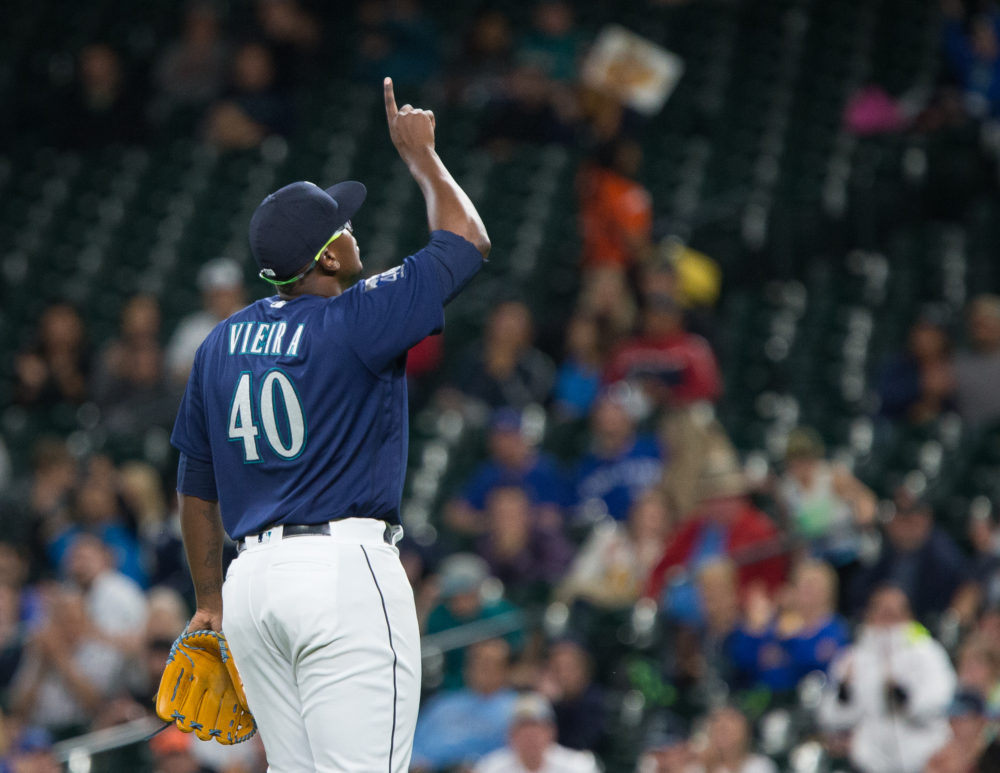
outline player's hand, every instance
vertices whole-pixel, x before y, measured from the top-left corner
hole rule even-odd
[[[187,633],[202,630],[210,630],[218,633],[222,633],[222,613],[212,610],[197,609],[185,631]]]
[[[404,104],[401,108],[397,107],[391,78],[384,79],[384,96],[387,120],[391,140],[404,161],[409,164],[419,160],[423,156],[434,150],[435,117],[432,111],[414,108],[409,104]]]

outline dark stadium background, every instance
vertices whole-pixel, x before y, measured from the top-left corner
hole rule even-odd
[[[845,746],[816,715],[829,678],[814,674],[794,688],[776,689],[758,674],[724,668],[729,638],[634,598],[613,608],[564,602],[555,589],[603,520],[572,486],[593,438],[588,410],[571,410],[553,382],[513,405],[479,378],[492,313],[505,304],[531,332],[519,355],[564,371],[574,362],[566,330],[580,316],[608,336],[617,311],[658,298],[633,262],[609,310],[593,311],[580,211],[588,180],[623,144],[641,149],[641,163],[625,176],[652,201],[642,258],[666,266],[685,327],[709,342],[723,391],[679,402],[672,372],[637,418],[638,431],[660,439],[667,494],[697,501],[711,457],[694,450],[708,425],[724,439],[745,499],[776,524],[766,554],[730,554],[738,568],[773,559],[786,568],[817,549],[783,499],[789,436],[842,468],[877,502],[873,523],[858,527],[859,551],[841,578],[837,610],[857,637],[871,590],[886,579],[904,586],[915,613],[955,662],[962,690],[979,694],[985,734],[994,729],[1000,684],[1000,534],[994,513],[1000,492],[1000,341],[998,177],[1000,86],[994,3],[920,0],[618,0],[611,2],[276,1],[212,3],[218,22],[217,83],[189,101],[171,94],[163,64],[191,6],[171,1],[7,2],[0,27],[0,607],[0,771],[263,771],[259,750],[234,761],[194,758],[183,736],[147,743],[157,659],[193,600],[180,549],[173,496],[176,457],[167,440],[183,381],[171,376],[167,358],[177,326],[201,310],[210,260],[236,260],[247,301],[263,296],[245,236],[249,216],[265,194],[293,180],[362,180],[370,195],[354,225],[368,274],[379,273],[420,247],[427,233],[423,201],[389,142],[380,92],[382,75],[393,76],[398,100],[435,110],[439,153],[479,208],[493,241],[490,263],[449,309],[446,333],[411,358],[411,447],[404,503],[405,556],[422,610],[433,617],[441,588],[476,573],[448,556],[490,551],[489,538],[455,528],[453,512],[490,448],[491,427],[514,425],[561,470],[567,490],[538,516],[570,553],[532,578],[482,584],[491,615],[425,641],[425,700],[444,694],[467,644],[507,636],[515,688],[552,690],[552,648],[567,639],[593,672],[587,704],[556,700],[561,743],[568,716],[587,716],[597,727],[585,745],[609,771],[632,771],[642,753],[690,741],[691,769],[647,755],[648,770],[720,770],[704,750],[704,718],[728,703],[749,719],[752,749],[789,771],[851,770]],[[97,701],[69,721],[36,721],[21,689],[42,637],[86,640],[100,623],[52,619],[90,599],[74,594],[66,556],[84,533],[95,533],[153,606],[135,642],[107,641],[131,676],[108,682]],[[590,44],[606,25],[619,24],[682,57],[685,71],[662,111],[646,117],[586,89],[577,73]],[[244,99],[227,85],[233,54],[248,42],[262,45],[274,68],[263,96]],[[920,510],[932,518],[935,543],[894,564],[892,519]],[[618,405],[635,410],[636,387],[615,388],[598,377],[631,330],[603,340],[590,374]],[[260,120],[245,142],[214,123],[221,103],[237,104]],[[134,341],[120,330],[125,303],[139,294],[152,331]],[[514,71],[530,68],[542,95],[530,122]],[[915,328],[935,330],[943,343],[932,363],[914,350]],[[473,34],[487,19],[506,34],[494,52],[477,49]],[[946,578],[959,591],[939,604],[913,574]],[[539,10],[558,8],[570,25],[553,38],[539,31]],[[738,632],[759,598],[744,586],[731,625]],[[986,683],[969,683],[963,659],[978,657],[991,668]],[[982,745],[967,770],[998,770],[994,746]],[[676,278],[685,259],[708,288],[700,296]],[[789,593],[772,587],[777,612],[795,616]],[[668,547],[683,515],[669,498]],[[703,429],[671,436],[671,416]],[[111,88],[85,89],[86,69]],[[946,724],[944,703],[929,721]]]

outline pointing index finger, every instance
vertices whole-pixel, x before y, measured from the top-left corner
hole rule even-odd
[[[392,79],[387,76],[384,80],[384,97],[386,112],[387,116],[390,120],[395,117],[398,112],[394,95]]]

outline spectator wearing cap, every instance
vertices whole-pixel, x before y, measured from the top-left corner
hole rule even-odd
[[[439,580],[438,604],[432,608],[427,618],[425,634],[430,635],[453,629],[459,626],[503,616],[515,616],[519,609],[507,600],[496,595],[486,598],[490,577],[488,564],[480,557],[469,553],[456,553],[444,559],[440,564],[437,572]],[[445,690],[462,687],[466,649],[450,649],[445,653],[442,686]],[[507,635],[507,641],[514,650],[521,648],[523,636],[519,630]]]
[[[747,600],[745,620],[727,641],[727,649],[734,664],[745,681],[752,685],[762,684],[779,693],[791,692],[807,674],[817,671],[825,672],[835,655],[850,642],[847,624],[835,614],[837,579],[832,567],[820,560],[808,559],[795,566],[784,609],[777,609],[769,597],[758,589],[751,592]]]
[[[745,595],[751,586],[759,584],[771,594],[784,582],[787,564],[787,548],[779,532],[769,518],[752,504],[747,495],[747,487],[742,468],[734,453],[724,449],[714,449],[707,457],[698,483],[699,503],[693,516],[668,539],[660,559],[652,572],[646,587],[646,595],[663,603],[666,614],[681,622],[696,623],[702,619],[702,614],[693,579],[702,563],[721,557],[730,558],[737,566],[740,592]]]
[[[602,741],[607,721],[606,699],[603,689],[593,680],[593,665],[590,655],[582,642],[572,638],[565,638],[555,642],[550,646],[544,670],[538,684],[538,691],[552,701],[557,731],[557,740],[561,745],[571,749],[594,751]]]
[[[955,373],[957,408],[963,420],[971,426],[981,426],[1000,420],[1000,391],[995,387],[1000,381],[1000,295],[980,295],[970,303],[967,318],[969,349],[958,354],[955,359]]]
[[[955,674],[946,651],[913,617],[906,596],[899,588],[888,585],[877,589],[869,601],[863,624],[854,643],[840,653],[830,667],[830,677],[819,707],[818,717],[821,728],[830,735],[847,734],[851,764],[865,773],[892,771],[919,773],[930,758],[948,740],[950,733],[945,712],[955,689]]]
[[[696,760],[694,753],[679,722],[671,717],[660,715],[655,715],[644,732],[641,753],[637,762],[636,773],[686,773]]]
[[[773,762],[767,758],[751,751],[752,734],[750,724],[746,716],[735,707],[725,706],[715,710],[709,715],[705,730],[706,742],[700,753],[696,762],[686,769],[685,773],[777,773],[777,768]]]
[[[517,695],[509,684],[510,646],[502,639],[491,639],[470,645],[465,670],[466,687],[455,690],[446,690],[429,699],[422,708],[415,732],[411,770],[437,771],[471,763],[504,745],[506,728],[514,710]]]
[[[929,759],[922,773],[964,773],[968,771],[975,773],[1000,770],[1000,745],[996,740],[996,716],[991,716],[986,703],[980,694],[971,690],[959,689],[955,694],[947,711],[952,737]],[[989,732],[990,725],[993,725],[993,731]]]
[[[860,548],[861,532],[873,525],[877,510],[877,501],[873,492],[856,478],[844,465],[831,462],[825,458],[825,449],[822,439],[816,431],[808,427],[798,427],[789,434],[785,455],[785,470],[778,487],[778,500],[794,533],[806,541],[811,553],[841,568],[847,574],[856,564]]]
[[[676,297],[676,291],[668,292],[661,288],[658,273],[673,273],[670,268],[658,269],[654,267],[648,271],[641,299],[642,310],[640,331],[638,335],[626,341],[613,353],[604,380],[609,383],[627,379],[639,383],[650,398],[662,406],[673,407],[685,406],[701,401],[716,402],[722,394],[722,383],[715,355],[705,338],[685,330],[684,311]]]
[[[0,773],[60,773],[63,769],[53,753],[53,738],[44,728],[29,726],[22,729],[13,742],[7,754],[0,758]]]
[[[178,384],[185,384],[193,362],[195,353],[208,334],[218,323],[245,306],[245,291],[242,271],[238,263],[228,258],[216,258],[205,264],[198,272],[197,285],[201,295],[201,309],[182,318],[175,329],[167,345],[166,354],[167,369],[172,380]]]
[[[649,489],[630,508],[627,522],[623,523],[608,518],[595,525],[573,561],[567,575],[556,592],[556,597],[567,603],[577,602],[603,609],[615,610],[631,606],[639,599],[651,571],[662,553],[662,547],[675,522],[664,496],[656,489]]]
[[[903,590],[909,600],[916,618],[924,623],[935,623],[945,613],[955,615],[960,621],[969,622],[973,619],[979,595],[971,576],[969,563],[952,539],[934,523],[933,509],[926,495],[902,484],[894,493],[894,513],[884,528],[884,538],[879,555],[873,565],[858,573],[854,598],[855,609],[862,607],[872,589],[884,583],[891,583]]]
[[[517,699],[510,722],[506,746],[483,757],[473,769],[474,773],[596,773],[600,770],[592,753],[566,748],[556,742],[556,717],[551,705],[545,697],[537,693],[525,693]]]
[[[506,406],[521,410],[532,404],[542,404],[549,398],[555,379],[555,367],[550,358],[533,346],[534,325],[530,309],[521,301],[506,301],[495,305],[487,323],[483,341],[475,344],[458,361],[463,369],[453,377],[453,383],[464,395],[493,409]]]
[[[547,454],[539,453],[525,431],[521,414],[512,408],[502,408],[495,411],[492,418],[488,440],[489,458],[478,467],[466,485],[462,495],[451,502],[446,509],[446,521],[449,527],[462,534],[481,534],[489,527],[485,514],[488,496],[497,488],[515,486],[521,488],[529,497],[542,524],[550,528],[557,528],[562,522],[561,511],[568,501],[567,483],[555,460]]]
[[[477,551],[488,563],[492,575],[504,583],[509,595],[516,600],[525,601],[547,599],[553,586],[562,578],[573,556],[573,548],[558,526],[548,526],[534,513],[530,498],[525,490],[516,486],[506,486],[494,489],[487,498],[486,507],[487,530],[477,541]]]
[[[928,308],[923,311],[913,323],[909,331],[905,350],[890,357],[883,366],[878,382],[879,413],[892,421],[905,421],[915,425],[923,424],[954,408],[955,400],[955,379],[951,342],[945,317],[936,309]]]
[[[635,501],[661,478],[665,455],[655,438],[639,434],[626,402],[627,396],[621,388],[613,387],[606,390],[596,402],[591,413],[590,426],[590,448],[577,466],[574,478],[574,495],[578,520],[595,521],[606,515],[618,521],[624,521]]]

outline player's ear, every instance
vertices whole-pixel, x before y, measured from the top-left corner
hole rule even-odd
[[[325,251],[322,258],[326,270],[332,273],[336,273],[340,268],[339,260],[332,254],[329,251]]]

